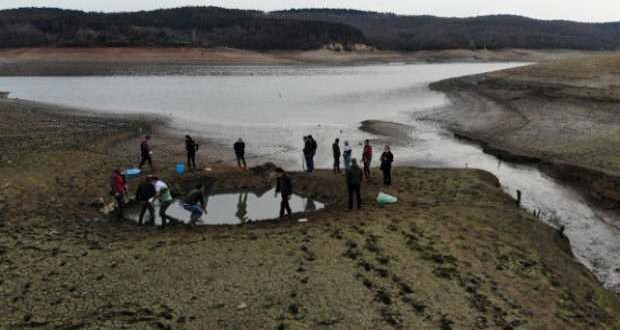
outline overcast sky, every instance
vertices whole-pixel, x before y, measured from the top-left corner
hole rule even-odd
[[[189,5],[209,5],[233,8],[256,9],[267,11],[294,8],[320,7],[341,8],[349,8],[406,14],[428,14],[440,16],[456,16],[460,17],[493,14],[515,14],[544,19],[564,19],[593,22],[612,21],[620,21],[620,0],[347,0],[343,1],[309,0],[227,0],[50,0],[0,0],[0,9],[36,6],[55,7],[86,10],[91,11],[128,11],[175,7]]]

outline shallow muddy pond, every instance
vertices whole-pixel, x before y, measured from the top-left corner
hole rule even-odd
[[[275,188],[261,194],[247,191],[232,193],[214,194],[207,197],[207,212],[196,225],[236,225],[251,222],[275,219],[279,217],[279,212],[281,199],[280,195],[275,196]],[[293,213],[310,212],[316,211],[324,208],[325,204],[319,202],[312,199],[296,195],[293,195],[289,201]],[[175,200],[165,213],[176,221],[184,223],[189,223],[191,213],[183,208],[181,200]],[[139,216],[139,209],[133,209],[125,215],[137,223]],[[156,225],[161,225],[161,219],[159,216],[159,207],[156,205]],[[148,220],[148,212],[143,219],[146,223]]]

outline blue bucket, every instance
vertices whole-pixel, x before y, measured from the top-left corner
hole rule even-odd
[[[125,171],[125,174],[126,178],[130,179],[138,177],[141,173],[141,170],[137,168],[133,168]]]
[[[176,165],[176,171],[178,174],[182,174],[186,172],[186,168],[185,164],[181,163],[177,164]]]

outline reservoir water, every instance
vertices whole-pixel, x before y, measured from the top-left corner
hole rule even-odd
[[[361,140],[374,137],[359,130],[360,122],[371,119],[392,121],[412,126],[411,139],[393,147],[397,165],[459,168],[464,167],[484,169],[496,175],[507,192],[513,195],[518,188],[524,193],[523,206],[543,211],[543,220],[554,226],[564,226],[575,256],[596,274],[608,289],[620,292],[620,230],[611,224],[618,220],[592,207],[575,191],[546,176],[534,167],[500,162],[494,157],[483,153],[479,147],[454,139],[451,134],[433,124],[419,119],[448,104],[447,96],[430,90],[428,84],[442,79],[486,72],[522,65],[513,63],[490,64],[446,64],[382,65],[339,67],[289,66],[181,66],[148,75],[136,75],[77,77],[22,77],[0,78],[0,90],[7,90],[14,97],[112,113],[145,113],[169,116],[171,129],[183,134],[189,133],[231,145],[238,137],[244,137],[249,151],[291,169],[301,169],[302,136],[312,134],[319,144],[317,159],[319,167],[329,167],[331,162],[331,143],[335,137],[352,142],[355,157],[361,156]]]

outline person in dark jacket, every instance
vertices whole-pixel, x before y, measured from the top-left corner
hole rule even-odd
[[[187,154],[187,165],[188,169],[192,170],[190,169],[196,170],[196,153],[199,148],[199,145],[192,139],[190,135],[186,135],[185,138],[185,147]]]
[[[318,148],[317,142],[313,139],[312,135],[308,135],[307,137],[304,137],[304,147],[303,151],[306,163],[307,168],[307,172],[311,173],[312,172],[314,171],[314,157]]]
[[[190,225],[194,225],[202,216],[206,211],[206,205],[204,197],[203,188],[203,184],[198,184],[195,188],[189,192],[183,201],[183,208],[191,213],[190,220]]]
[[[139,216],[139,225],[142,226],[145,212],[148,211],[149,213],[149,224],[155,224],[155,211],[151,199],[156,196],[156,190],[154,185],[152,176],[148,176],[145,181],[141,183],[138,187],[136,194],[136,199],[140,204],[141,208]]]
[[[242,163],[243,165],[243,169],[247,169],[247,166],[245,158],[245,144],[244,142],[240,137],[237,142],[233,145],[239,169],[240,168],[242,168]]]
[[[362,158],[364,175],[367,181],[370,177],[371,171],[371,165],[373,153],[372,147],[370,144],[369,140],[365,140],[365,144],[364,146]]]
[[[139,166],[140,169],[148,162],[151,171],[153,170],[152,155],[152,150],[149,144],[151,137],[150,135],[146,135],[144,139],[142,141],[140,145],[141,160]]]
[[[118,168],[113,171],[111,178],[111,190],[116,200],[117,204],[117,217],[122,219],[122,210],[125,204],[125,200],[127,196],[128,189],[127,186],[127,182],[125,176],[120,168]]]
[[[384,181],[384,185],[386,186],[390,186],[392,182],[392,165],[394,158],[389,146],[386,146],[384,151],[380,159],[381,159],[381,169],[383,173]]]
[[[339,173],[341,172],[340,167],[340,162],[341,152],[340,148],[339,143],[340,140],[337,138],[332,145],[333,156],[334,160],[333,169],[334,173]]]
[[[348,191],[348,206],[349,210],[353,210],[353,200],[354,194],[357,201],[357,205],[358,209],[361,209],[362,202],[361,201],[361,184],[363,177],[363,173],[358,164],[356,159],[352,159],[351,163],[351,167],[347,170],[346,174],[346,178]]]
[[[277,168],[276,171],[277,177],[276,196],[279,192],[281,196],[280,215],[280,220],[284,219],[284,214],[287,213],[289,219],[292,219],[292,211],[289,204],[289,200],[291,196],[292,192],[292,180],[285,171],[281,168]]]

